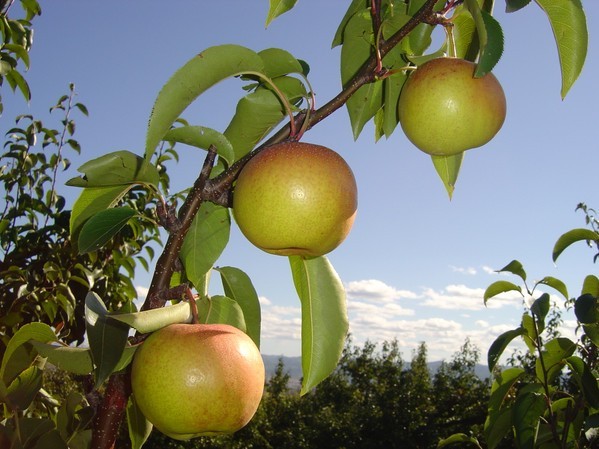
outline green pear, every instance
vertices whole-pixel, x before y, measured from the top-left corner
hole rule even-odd
[[[357,208],[357,186],[352,170],[342,157],[331,149],[319,145],[290,141],[268,147],[249,160],[239,174],[233,193],[233,214],[240,229],[247,239],[257,247],[269,253],[286,256],[297,255],[308,257],[321,256],[333,250],[346,238],[353,224]]]
[[[242,331],[229,325],[211,324],[172,324],[152,333],[142,344],[134,356],[131,374],[132,395],[144,415],[159,431],[174,439],[185,440],[200,436],[222,434],[235,432],[247,424],[256,412],[263,393],[265,377],[265,369],[259,350],[251,339]]]
[[[401,92],[398,107],[399,119],[403,130],[408,138],[417,148],[431,155],[442,156],[454,155],[470,149],[482,146],[491,140],[503,125],[506,114],[506,101],[503,89],[494,75],[490,73],[478,78],[473,77],[476,64],[462,59],[445,57],[431,60],[421,65],[410,75]]]

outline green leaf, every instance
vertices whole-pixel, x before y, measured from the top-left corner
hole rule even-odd
[[[510,291],[517,291],[521,293],[521,287],[511,282],[503,280],[495,282],[488,286],[484,293],[484,297],[483,295],[485,306],[489,299],[502,293]]]
[[[87,162],[82,165],[78,170],[83,176],[70,179],[66,184],[70,186],[79,187],[103,187],[132,184],[143,184],[158,187],[160,176],[156,167],[143,158],[129,151],[123,150],[107,154]]]
[[[171,77],[160,91],[155,101],[148,126],[145,149],[145,158],[149,160],[153,154],[156,147],[181,113],[201,94],[219,82],[227,78],[249,72],[261,72],[263,68],[263,61],[256,52],[239,45],[226,44],[208,48],[190,60]]]
[[[476,438],[462,433],[457,433],[459,434],[454,434],[447,438],[440,440],[437,445],[437,449],[441,448],[455,444],[466,445],[471,444],[479,448],[481,448],[480,444]]]
[[[557,259],[565,249],[574,243],[581,241],[599,241],[599,233],[596,232],[590,229],[582,228],[578,228],[569,231],[561,235],[558,239],[554,246],[552,256],[554,263]]]
[[[266,18],[265,27],[268,27],[271,22],[276,18],[286,12],[292,9],[296,5],[297,0],[269,0],[269,10]]]
[[[236,327],[246,333],[246,327],[242,309],[238,303],[234,300],[224,296],[216,295],[209,298],[202,298],[198,303],[198,313],[200,322],[206,324],[227,324]]]
[[[542,284],[551,287],[560,293],[566,300],[569,299],[567,287],[562,281],[554,277],[546,276],[542,280],[538,281],[538,284]]]
[[[177,142],[207,150],[213,145],[216,149],[216,153],[229,164],[233,163],[234,159],[234,152],[233,147],[227,138],[221,133],[210,128],[199,126],[192,126],[188,125],[174,128],[168,131],[165,135],[163,140],[170,142]]]
[[[575,379],[582,391],[585,399],[595,409],[599,407],[599,388],[597,380],[590,367],[578,356],[571,356],[566,360],[572,371],[574,379]]]
[[[262,58],[264,65],[263,73],[269,78],[275,78],[292,73],[304,74],[305,66],[291,54],[287,51],[279,48],[269,48],[258,52],[258,55]]]
[[[153,426],[145,417],[139,408],[135,399],[134,395],[131,395],[128,401],[126,410],[127,422],[131,444],[131,449],[141,449],[143,445],[147,440],[152,432]]]
[[[574,305],[574,311],[577,318],[580,323],[587,324],[592,324],[597,323],[599,316],[597,306],[597,297],[589,294],[584,294],[577,298]]]
[[[102,385],[107,378],[115,371],[126,347],[128,334],[130,328],[123,323],[108,318],[108,312],[104,304],[98,295],[93,292],[89,292],[86,297],[85,302],[85,314],[87,335],[95,367],[95,377],[96,387]]]
[[[589,294],[599,298],[599,278],[594,275],[587,275],[584,280],[582,290],[581,295],[585,294]]]
[[[352,0],[352,1],[340,23],[336,31],[334,38],[332,42],[332,48],[333,48],[344,43],[344,34],[347,24],[354,15],[358,13],[363,13],[364,10],[368,10],[367,3],[365,0]]]
[[[261,316],[261,311],[259,299],[255,289],[248,275],[240,269],[233,267],[220,267],[215,269],[220,273],[222,285],[226,296],[234,300],[238,303],[242,310],[246,326],[246,332],[252,339],[258,348],[260,348]]]
[[[479,40],[479,56],[477,65],[474,76],[481,77],[490,72],[499,60],[503,52],[503,33],[500,24],[487,12],[481,8],[477,0],[465,0],[465,5],[471,14],[475,24],[477,33]]]
[[[532,0],[506,0],[506,12],[509,13],[517,11],[528,5],[531,1]]]
[[[535,314],[536,318],[542,323],[542,327],[544,327],[544,321],[549,311],[550,307],[550,297],[548,293],[544,293],[534,301],[531,307],[531,311]],[[540,328],[538,332],[543,332]]]
[[[197,213],[186,236],[181,249],[180,256],[187,276],[197,289],[201,285],[206,274],[212,267],[228,243],[231,223],[228,209],[209,202],[204,202]]]
[[[7,401],[10,403],[11,407],[21,410],[26,410],[30,405],[42,386],[42,370],[36,366],[31,366],[19,374],[10,384],[7,391]]]
[[[459,154],[447,156],[431,156],[432,161],[435,168],[445,187],[450,199],[451,199],[455,188],[464,154],[465,153],[459,153]]]
[[[90,348],[74,347],[52,344],[36,341],[32,341],[31,343],[40,355],[47,358],[47,360],[58,368],[79,375],[91,374],[94,369]]]
[[[189,302],[182,301],[174,305],[137,312],[127,313],[121,313],[107,314],[106,317],[126,324],[143,334],[150,333],[167,326],[171,324],[192,322],[192,314]]]
[[[469,60],[476,60],[479,48],[479,43],[476,32],[476,26],[472,17],[472,16],[467,9],[459,7],[454,15],[452,20],[454,25],[453,32],[456,49],[456,57]]]
[[[521,449],[534,449],[535,447],[537,432],[537,427],[540,419],[547,407],[547,403],[543,394],[535,392],[526,392],[528,393],[518,395],[513,408],[513,425],[517,447]]]
[[[580,0],[534,0],[543,9],[549,19],[557,46],[560,62],[562,78],[561,97],[565,98],[568,92],[578,77],[583,68],[587,53],[588,41],[588,33],[585,14]]]
[[[98,213],[115,205],[132,187],[132,184],[127,186],[119,186],[96,188],[87,188],[83,189],[73,206],[70,219],[70,237],[72,242],[77,242],[82,227],[88,219]]]
[[[499,272],[508,272],[520,277],[523,281],[526,281],[527,276],[522,264],[518,261],[517,260],[513,260],[507,265],[499,270],[496,271]]]
[[[299,256],[291,256],[289,259],[295,287],[301,302],[302,316],[302,368],[303,374],[302,385],[300,394],[304,395],[328,376],[336,367],[341,355],[348,329],[348,322],[345,292],[342,283],[334,269],[326,257],[322,256],[317,258],[305,259]]]
[[[16,70],[10,70],[5,76],[6,81],[8,82],[14,93],[18,88],[27,102],[31,101],[31,94],[29,86],[27,82],[23,76]]]
[[[11,379],[5,378],[7,365],[11,357],[20,346],[32,340],[44,342],[56,341],[57,337],[50,327],[46,324],[37,322],[33,322],[22,325],[19,329],[8,342],[2,358],[2,363],[0,367],[0,379],[6,383],[9,383]]]
[[[273,130],[276,125],[286,117],[286,113],[278,96],[269,88],[262,86],[240,99],[237,105],[235,114],[224,132],[224,134],[231,143],[235,152],[235,160],[239,159],[250,151]],[[280,77],[272,81],[287,98],[293,104],[297,98],[302,98],[306,95],[305,86],[297,79],[289,77]]]
[[[516,329],[510,330],[500,335],[492,344],[489,349],[487,357],[489,370],[491,373],[496,364],[506,348],[513,339],[524,334],[525,330],[521,327]]]
[[[84,223],[78,237],[78,248],[79,254],[82,254],[94,251],[100,248],[105,244],[125,226],[130,219],[137,215],[136,211],[128,207],[121,207],[117,208],[107,209],[97,213]]]
[[[563,368],[566,363],[566,359],[571,356],[577,348],[576,344],[568,338],[561,337],[552,339],[546,343],[542,352],[542,357],[536,358],[535,369],[537,377],[541,382],[552,384]]]
[[[344,41],[341,53],[341,81],[344,86],[352,79],[372,53],[374,43],[372,21],[369,10],[365,10],[353,16],[346,25],[344,35]],[[354,139],[357,139],[365,124],[374,117],[377,112],[382,106],[382,82],[370,83],[359,88],[349,99],[346,104],[350,119]]]

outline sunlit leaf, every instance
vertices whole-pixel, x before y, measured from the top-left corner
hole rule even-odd
[[[180,254],[188,279],[197,287],[202,284],[205,275],[212,267],[228,243],[230,230],[230,218],[228,209],[209,202],[204,202],[197,213],[183,243]]]
[[[512,260],[511,262],[504,267],[499,270],[496,271],[499,272],[508,272],[520,277],[523,281],[526,281],[527,276],[522,264],[518,261],[516,260]]]
[[[305,394],[327,377],[336,367],[341,355],[348,329],[348,322],[345,292],[341,280],[328,260],[325,256],[309,259],[305,259],[299,256],[289,257],[294,284],[301,302],[302,316],[302,368],[303,374],[301,394]]]
[[[298,0],[269,0],[269,10],[266,18],[265,27],[266,27],[276,18],[286,12],[292,9],[295,5]]]
[[[455,188],[464,154],[465,153],[459,153],[459,154],[447,156],[431,156],[432,161],[435,168],[445,187],[450,199],[451,199]]]
[[[262,59],[264,64],[263,73],[270,78],[275,78],[292,73],[303,74],[305,68],[300,61],[295,58],[292,54],[285,50],[278,48],[268,48],[257,53]]]
[[[138,312],[126,313],[116,313],[106,315],[108,318],[122,322],[135,329],[139,332],[144,334],[153,332],[166,326],[171,324],[184,323],[190,322],[192,318],[192,314],[190,306],[187,301],[182,301],[177,304]],[[171,298],[175,300],[180,298]]]
[[[224,79],[250,71],[261,72],[263,67],[263,61],[257,53],[247,48],[238,45],[227,44],[208,48],[190,60],[169,79],[157,96],[149,122],[146,139],[145,152],[145,158],[150,159],[156,147],[182,112],[200,95],[211,87]]]
[[[511,282],[503,280],[495,282],[488,286],[484,293],[483,297],[485,304],[491,298],[505,292],[513,291],[517,291],[521,293],[521,287]]]
[[[587,53],[588,41],[588,33],[585,14],[580,0],[534,0],[544,10],[548,17],[553,31],[559,55],[562,77],[561,97],[565,98],[568,92],[578,77],[583,68]]]
[[[537,377],[543,382],[552,383],[560,373],[566,363],[566,359],[571,356],[577,348],[577,345],[570,339],[563,337],[554,338],[546,342],[542,351],[542,357],[537,357],[535,364],[535,369]]]
[[[32,341],[31,343],[39,354],[48,359],[48,361],[58,368],[78,375],[91,374],[93,371],[93,363],[90,348],[74,347],[45,343],[37,341]]]
[[[476,438],[462,433],[457,433],[459,434],[454,434],[447,438],[440,440],[437,445],[437,449],[456,444],[465,445],[473,445],[481,449],[481,447]]]
[[[228,324],[246,332],[246,326],[242,310],[239,304],[233,299],[220,295],[216,295],[209,298],[203,298],[198,301],[198,314],[200,322],[206,324]]]
[[[136,211],[128,207],[120,207],[103,210],[99,212],[86,221],[82,227],[78,239],[78,249],[80,254],[91,252],[100,248],[105,244],[125,226],[130,219],[137,215]]]
[[[98,295],[91,291],[86,297],[85,304],[85,314],[87,335],[95,367],[95,377],[96,387],[100,386],[115,370],[118,365],[126,346],[128,334],[130,328],[126,324],[107,318],[108,312],[104,304]]]
[[[163,140],[171,142],[177,142],[207,150],[214,145],[217,154],[230,164],[234,161],[234,152],[233,147],[229,141],[224,135],[217,131],[207,127],[187,125],[171,129],[165,135]]]
[[[478,63],[475,72],[475,77],[481,77],[490,72],[499,60],[503,52],[503,33],[500,24],[488,12],[481,8],[477,0],[465,0],[465,4],[471,14],[475,24],[479,43],[479,54]]]
[[[236,301],[243,312],[247,333],[252,339],[258,348],[260,348],[261,310],[258,296],[249,276],[240,269],[233,267],[220,267],[215,269],[220,273],[224,291],[226,296]]]
[[[129,151],[121,150],[104,155],[83,164],[78,170],[83,176],[70,179],[66,184],[70,186],[81,187],[103,187],[132,184],[146,184],[158,187],[160,176],[157,168],[142,157],[135,154]]]
[[[552,256],[554,263],[564,250],[574,243],[581,241],[599,241],[599,233],[587,228],[577,228],[569,231],[561,235],[558,239],[554,246]]]
[[[42,375],[43,371],[37,366],[30,366],[16,377],[10,384],[7,391],[7,401],[10,403],[11,407],[22,410],[26,410],[35,398],[42,386]]]
[[[496,339],[489,348],[487,358],[489,370],[492,371],[504,351],[507,347],[512,341],[514,339],[522,335],[525,331],[522,327],[516,329],[510,330],[502,334],[498,337]]]
[[[367,10],[367,2],[364,0],[352,0],[352,1],[340,23],[336,31],[332,44],[333,48],[340,45],[344,42],[344,36],[345,28],[352,17],[357,13],[361,13],[365,10]]]
[[[565,299],[569,299],[567,287],[564,282],[554,277],[546,276],[537,283],[542,284],[551,287],[560,293]]]
[[[588,294],[595,296],[595,297],[599,297],[599,278],[594,275],[587,275],[584,280],[581,295]]]

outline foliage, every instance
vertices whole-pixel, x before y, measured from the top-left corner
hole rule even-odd
[[[413,355],[411,363],[404,362],[400,355],[397,341],[384,342],[380,347],[368,342],[362,347],[354,346],[348,338],[341,361],[335,372],[302,398],[289,384],[290,379],[281,360],[266,387],[266,393],[257,414],[249,425],[236,434],[215,438],[202,438],[183,443],[171,440],[157,433],[152,435],[144,447],[149,448],[187,448],[192,449],[241,448],[287,448],[291,449],[326,448],[435,448],[439,435],[457,426],[471,425],[475,428],[482,428],[486,412],[485,402],[488,397],[488,382],[477,377],[474,370],[480,353],[468,341],[451,360],[444,362],[433,374],[428,369],[426,347],[423,343]]]
[[[545,448],[571,448],[594,447],[599,424],[599,384],[597,380],[599,335],[599,278],[592,274],[586,275],[578,297],[570,298],[566,284],[553,277],[544,277],[530,288],[527,283],[527,274],[520,262],[514,260],[499,271],[511,273],[519,278],[523,286],[507,281],[496,281],[486,289],[484,297],[485,302],[504,292],[519,291],[527,304],[519,327],[497,337],[488,352],[489,370],[496,370],[490,396],[483,439],[489,449],[500,447],[508,439],[515,447],[524,449]],[[589,246],[596,247],[599,242],[594,211],[582,203],[576,208],[584,211],[589,229],[574,229],[563,234],[553,247],[553,261],[573,243],[586,240]],[[519,338],[526,346],[528,352],[510,357],[510,363],[521,362],[501,369],[497,363],[509,344]],[[578,324],[576,341],[561,335],[559,329],[563,310],[572,313]],[[456,442],[481,446],[477,439],[461,434],[454,434],[440,444],[440,448]],[[563,309],[544,291],[548,287],[565,299]]]
[[[74,102],[74,91],[61,98],[52,111],[63,111],[62,130],[47,128],[38,120],[23,115],[9,133],[1,175],[8,201],[0,219],[1,267],[0,325],[3,348],[0,396],[5,404],[0,437],[12,440],[14,447],[33,447],[54,437],[57,447],[69,440],[73,447],[112,447],[126,407],[132,446],[141,448],[151,427],[130,399],[124,373],[143,335],[171,323],[196,319],[197,308],[200,322],[229,322],[248,332],[259,345],[260,305],[250,278],[237,267],[213,270],[219,273],[225,294],[208,296],[211,272],[229,241],[231,199],[236,178],[246,162],[270,144],[300,139],[306,130],[346,105],[355,139],[371,120],[378,138],[388,138],[398,129],[397,105],[403,85],[414,67],[445,53],[477,62],[476,77],[492,70],[503,52],[503,29],[492,15],[493,2],[483,0],[352,0],[333,38],[333,46],[341,46],[340,74],[343,90],[320,109],[308,78],[309,66],[285,50],[270,48],[258,52],[236,44],[218,45],[201,51],[175,72],[158,93],[148,123],[143,155],[119,149],[82,164],[79,175],[66,184],[83,189],[70,211],[55,187],[59,171],[68,168],[67,147],[79,153],[72,114],[76,109],[86,115],[85,105]],[[326,442],[344,441],[347,447],[377,447],[402,443],[404,447],[434,443],[440,428],[430,429],[430,417],[451,409],[456,398],[434,389],[473,382],[457,365],[442,366],[441,376],[432,380],[426,370],[424,344],[415,355],[410,370],[404,370],[396,343],[385,343],[379,355],[370,344],[363,349],[342,349],[348,328],[345,295],[340,279],[327,258],[289,258],[293,281],[302,305],[302,393],[307,408],[285,409],[286,401],[296,404],[276,388],[267,397],[281,398],[287,421],[295,424],[302,434],[279,434],[277,427],[246,429],[266,441],[276,429],[277,447],[314,444],[317,433]],[[508,342],[522,336],[541,360],[557,358],[555,366],[540,365],[536,388],[525,387],[512,403],[498,395],[516,384],[520,372],[510,371],[492,392],[491,401],[499,401],[484,429],[495,445],[506,432],[505,411],[533,410],[537,420],[546,410],[542,398],[558,399],[549,386],[560,371],[557,368],[568,364],[584,401],[595,401],[590,370],[583,353],[579,358],[573,349],[576,344],[560,337],[545,339],[549,297],[541,294],[526,316],[522,326],[499,338],[489,353],[493,368]],[[564,97],[584,65],[587,50],[587,23],[579,0],[558,6],[555,0],[536,0],[553,28],[561,64]],[[41,12],[36,0],[23,0],[25,19],[12,20],[7,15],[13,1],[0,1],[0,81],[5,79],[28,99],[31,93],[20,71],[19,60],[26,68],[32,40],[31,19]],[[225,78],[237,78],[241,97],[226,129],[210,129],[180,118],[190,104]],[[37,420],[34,412],[42,391],[42,371],[48,362],[80,375],[89,375],[95,391],[106,391],[92,406],[78,392]],[[188,145],[207,152],[198,179],[182,197],[169,197],[165,162],[178,157],[173,145]],[[160,246],[159,225],[167,229],[167,238],[141,312],[133,309],[135,293],[131,280],[138,264],[148,268],[155,244]],[[595,338],[594,289],[599,283],[589,278],[582,296],[572,304],[589,341]],[[451,197],[464,154],[432,158],[433,165]],[[554,436],[562,415],[568,431],[582,426],[579,418],[571,421],[570,405],[580,414],[589,409],[560,396],[558,402],[563,409],[547,410]],[[516,440],[530,442],[533,421],[529,413],[515,414]],[[295,1],[271,0],[266,24],[293,8]],[[589,240],[589,230],[568,233],[555,247],[555,257],[574,241]],[[513,283],[496,284],[488,289],[485,301],[506,290],[522,290]],[[433,28],[444,27],[447,39],[439,48],[431,48]],[[465,424],[477,421],[479,406],[463,411]],[[541,283],[564,293],[566,289],[556,279],[546,278]],[[525,280],[524,269],[517,262],[504,268]],[[531,3],[527,1],[506,0],[512,12]],[[345,402],[341,408],[328,404],[324,399],[339,395]],[[65,344],[82,342],[86,335],[90,348],[79,348]],[[442,408],[432,398],[453,401]],[[40,136],[43,152],[34,149]],[[476,426],[467,441],[476,441]],[[128,339],[132,327],[138,335]],[[345,423],[358,423],[352,430]]]

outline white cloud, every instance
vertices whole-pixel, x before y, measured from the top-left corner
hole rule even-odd
[[[346,291],[348,298],[355,299],[360,299],[376,301],[385,303],[405,298],[408,299],[413,299],[419,297],[416,293],[406,290],[399,290],[392,287],[379,280],[369,279],[368,280],[352,281],[346,285]]]
[[[455,272],[464,274],[469,275],[475,275],[477,274],[477,270],[475,268],[471,267],[458,267],[450,265],[450,268]]]
[[[485,308],[484,299],[484,289],[468,287],[462,284],[453,284],[446,287],[442,290],[435,290],[431,288],[426,288],[423,293],[424,299],[422,305],[439,309],[454,310],[480,310]],[[498,308],[506,305],[515,306],[520,306],[521,302],[521,296],[516,292],[508,292],[497,296],[487,302],[486,308]]]
[[[482,269],[485,273],[490,274],[496,275],[498,274],[495,269],[492,268],[488,266],[483,266]]]

